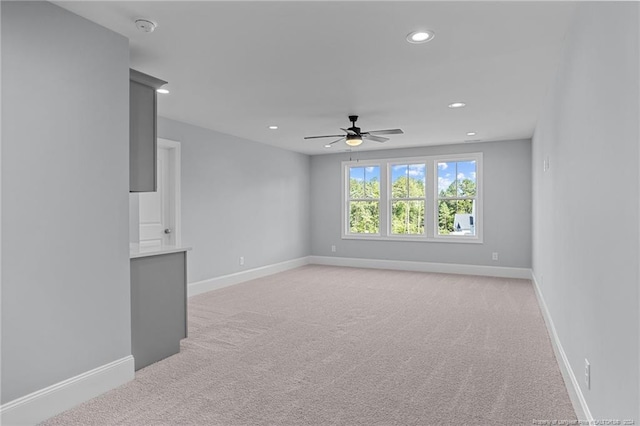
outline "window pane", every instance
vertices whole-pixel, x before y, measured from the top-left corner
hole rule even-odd
[[[369,166],[367,167],[354,167],[349,169],[349,175],[350,179],[349,186],[349,190],[350,198],[354,199],[371,198],[379,198],[380,194],[380,166]]]
[[[466,161],[464,162],[457,162],[457,182],[458,196],[468,197],[469,196],[476,196],[476,161]]]
[[[349,171],[350,182],[349,184],[350,194],[350,198],[364,198],[364,167],[359,167],[357,168],[350,168]]]
[[[438,204],[438,235],[475,235],[475,200],[440,200]]]
[[[438,194],[442,197],[455,197],[457,192],[456,187],[456,162],[438,162]]]
[[[366,198],[380,198],[380,166],[370,166],[365,168],[364,169],[365,195]]]
[[[407,185],[408,165],[395,165],[391,167],[392,175],[392,198],[406,198],[408,194]]]
[[[424,219],[425,205],[424,201],[393,201],[391,210],[392,219],[392,225],[391,230],[392,234],[408,234],[413,235],[420,234],[424,234]]]
[[[391,210],[392,219],[391,230],[392,234],[406,234],[406,220],[408,216],[407,212],[408,208],[408,203],[405,201],[393,201],[392,204],[392,212]]]
[[[408,172],[409,182],[409,197],[425,197],[425,176],[426,166],[423,164],[414,164],[409,166]]]
[[[391,167],[392,198],[396,199],[400,198],[425,197],[425,178],[426,166],[423,164],[412,164],[410,165],[395,165]]]
[[[351,201],[349,207],[350,214],[349,219],[349,233],[379,233],[379,202],[375,201]]]

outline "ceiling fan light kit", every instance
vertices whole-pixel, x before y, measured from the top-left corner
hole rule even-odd
[[[403,134],[404,132],[400,129],[391,129],[371,131],[363,131],[355,124],[358,118],[355,114],[348,117],[352,124],[352,126],[348,128],[341,128],[341,130],[345,132],[345,135],[335,135],[313,136],[306,137],[303,139],[313,139],[333,137],[332,138],[338,137],[339,139],[324,145],[325,148],[329,148],[336,143],[344,140],[347,145],[354,147],[361,145],[364,140],[368,140],[383,143],[389,140],[389,138],[378,136],[382,135]]]
[[[359,146],[363,142],[362,138],[356,135],[347,135],[345,141],[347,145],[352,146]]]

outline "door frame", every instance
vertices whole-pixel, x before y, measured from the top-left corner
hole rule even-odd
[[[157,149],[167,149],[168,153],[168,165],[170,177],[170,185],[166,193],[170,194],[170,204],[169,208],[173,225],[174,243],[177,247],[182,245],[181,236],[181,146],[180,142],[162,138],[157,138]]]

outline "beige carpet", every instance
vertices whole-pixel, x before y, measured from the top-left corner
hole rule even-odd
[[[576,420],[529,280],[344,268],[312,265],[190,298],[189,303],[189,338],[183,341],[181,353],[139,371],[132,382],[47,421],[45,425],[461,425],[493,425],[532,424],[532,420]]]

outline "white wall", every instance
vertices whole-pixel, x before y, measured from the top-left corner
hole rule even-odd
[[[127,39],[49,3],[39,2],[2,2],[2,236],[2,403],[9,401],[131,354],[128,237],[128,88],[129,49]]]
[[[531,145],[529,140],[450,145],[376,151],[366,151],[314,156],[311,162],[311,194],[312,254],[319,256],[394,260],[525,268],[530,268],[531,249]],[[341,162],[351,159],[398,158],[416,156],[483,152],[484,229],[483,244],[429,242],[341,240]],[[492,252],[499,252],[499,261],[492,261]],[[336,245],[337,252],[331,253],[331,245]]]
[[[579,5],[574,21],[567,35],[566,46],[555,83],[548,96],[533,139],[533,270],[570,363],[592,415],[597,419],[634,419],[639,422],[639,339],[638,266],[640,257],[639,244],[639,98],[638,3],[586,2]],[[587,389],[583,382],[585,357],[591,364],[591,390]],[[543,173],[543,160],[549,157],[550,169]]]
[[[309,215],[309,157],[269,146],[161,117],[158,126],[159,137],[180,142],[182,161],[182,244],[193,248],[188,255],[188,282],[196,282],[267,265],[308,256],[310,248]],[[245,266],[239,266],[239,256],[245,257]]]

